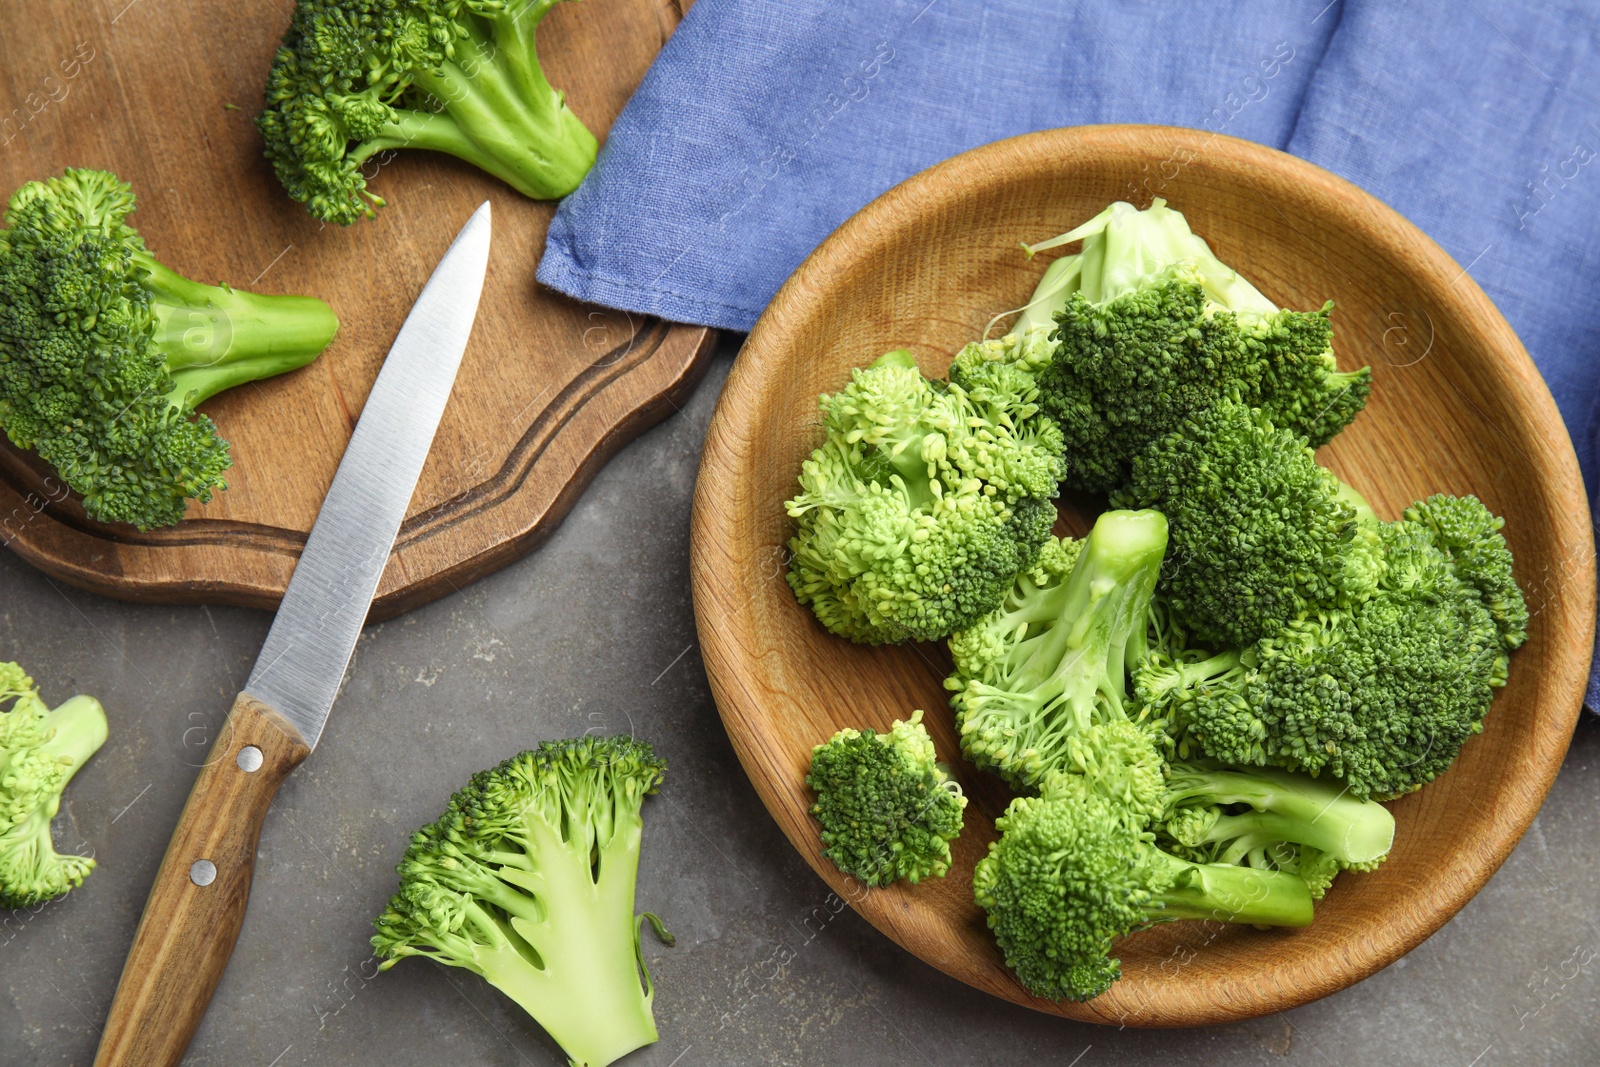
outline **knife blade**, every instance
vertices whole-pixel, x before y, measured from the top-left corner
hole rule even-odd
[[[119,981],[94,1067],[174,1067],[181,1060],[232,953],[244,917],[262,822],[279,786],[318,743],[435,435],[474,322],[487,266],[490,237],[490,206],[486,201],[464,225],[440,261],[397,335],[364,407],[286,590],[257,662],[195,782],[155,879]]]

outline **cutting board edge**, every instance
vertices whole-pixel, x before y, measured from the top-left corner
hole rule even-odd
[[[33,490],[0,476],[0,544],[46,575],[77,589],[122,600],[152,604],[237,606],[275,610],[298,557],[266,542],[248,551],[255,557],[278,563],[271,585],[232,580],[216,575],[178,577],[175,573],[151,577],[137,566],[131,575],[121,563],[125,553],[139,553],[157,557],[182,551],[192,545],[129,544],[97,533],[92,527],[58,521]],[[548,505],[512,518],[509,531],[488,545],[393,589],[380,588],[368,617],[369,623],[388,620],[454,592],[530,553],[554,533],[595,475],[621,448],[677,410],[703,378],[715,348],[717,332],[707,327],[668,323],[668,336],[649,362],[657,367],[675,351],[683,352],[670,383],[607,424],[605,429],[575,450],[581,457]],[[515,510],[541,484],[530,477],[501,503],[470,516],[470,525],[431,536],[430,540],[461,535]],[[396,552],[410,548],[403,535]],[[114,565],[94,565],[96,555]],[[599,400],[603,392],[589,398],[589,404]],[[584,432],[564,426],[561,432]]]

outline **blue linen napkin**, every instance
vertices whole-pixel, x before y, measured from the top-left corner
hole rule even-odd
[[[1600,17],[1582,0],[1460,0],[1167,3],[1094,0],[697,0],[612,130],[594,170],[557,212],[538,273],[541,282],[585,300],[681,321],[746,332],[787,275],[835,227],[887,188],[942,159],[989,141],[1039,129],[1102,122],[1149,122],[1209,129],[1288,150],[1351,180],[1406,214],[1467,269],[1515,327],[1549,384],[1571,434],[1592,501],[1600,456],[1600,313]],[[1590,682],[1589,704],[1600,708],[1599,670]]]

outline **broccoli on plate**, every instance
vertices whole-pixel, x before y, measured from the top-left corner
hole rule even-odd
[[[1150,625],[1151,598],[1167,543],[1167,521],[1158,511],[1111,511],[1101,515],[1083,542],[1051,541],[1035,567],[1018,576],[1001,606],[949,641],[956,671],[944,684],[950,689],[963,751],[979,767],[994,770],[1017,787],[1036,787],[1043,777],[1055,769],[1121,768],[1131,761],[1125,750],[1143,748],[1145,741],[1130,734],[1126,703],[1127,671],[1143,659]]]
[[[1116,802],[1094,789],[1085,775],[1052,775],[1041,797],[1017,797],[996,823],[1001,835],[974,871],[974,892],[1008,965],[1031,993],[1044,998],[1086,1000],[1105,992],[1120,975],[1120,963],[1111,955],[1114,940],[1146,925],[1167,920],[1206,919],[1257,925],[1306,926],[1312,921],[1312,897],[1305,881],[1291,873],[1233,864],[1193,862],[1158,848]]]
[[[818,796],[811,810],[820,823],[823,852],[844,872],[875,888],[903,879],[914,885],[926,877],[942,877],[948,870],[951,858],[949,843],[959,835],[967,799],[939,762],[919,709],[908,720],[895,722],[887,733],[845,728],[814,749],[806,783]]]
[[[314,359],[333,339],[339,322],[325,302],[302,296],[266,296],[192,282],[158,262],[126,219],[136,204],[130,187],[105,171],[68,168],[60,176],[23,185],[11,198],[0,240],[0,423],[14,445],[36,451],[80,495],[90,518],[151,529],[182,520],[189,499],[208,502],[231,463],[228,447],[196,405],[224,390],[300,367]]]
[[[1038,413],[1030,378],[1001,370],[969,389],[923,377],[909,351],[897,350],[854,372],[850,384],[820,400],[826,439],[802,466],[799,493],[785,505],[796,522],[787,581],[827,629],[857,642],[876,644],[939,639],[977,620],[997,605],[1019,571],[1033,564],[1055,521],[1054,495],[1061,468],[1059,431]]]
[[[1373,526],[1382,553],[1378,585],[1371,597],[1345,608],[1330,607],[1295,616],[1275,632],[1250,645],[1213,654],[1182,648],[1158,648],[1134,672],[1136,701],[1151,719],[1166,723],[1181,753],[1195,749],[1231,765],[1274,766],[1336,776],[1357,797],[1389,798],[1412,791],[1446,771],[1470,736],[1480,732],[1495,689],[1506,684],[1510,653],[1525,640],[1527,615],[1496,518],[1478,499],[1434,497],[1408,510],[1409,518]],[[1447,533],[1426,519],[1436,515]]]
[[[1165,809],[1156,824],[1158,839],[1169,852],[1200,862],[1230,863],[1293,872],[1306,881],[1314,899],[1320,900],[1340,869],[1372,870],[1381,864],[1392,846],[1395,830],[1394,817],[1377,801],[1356,799],[1337,782],[1271,768],[1233,768],[1206,762],[1171,763],[1167,772]]]
[[[1159,588],[1171,616],[1194,640],[1241,647],[1275,632],[1298,614],[1348,605],[1370,596],[1382,571],[1381,550],[1372,524],[1362,520],[1353,492],[1316,461],[1304,438],[1274,425],[1263,412],[1226,399],[1186,417],[1174,431],[1150,442],[1133,461],[1130,482],[1111,497],[1114,506],[1159,509],[1170,521],[1171,541]]]
[[[985,362],[1009,362],[1029,368],[1039,378],[1043,409],[1059,423],[1065,440],[1066,484],[1081,490],[1110,491],[1125,482],[1133,458],[1152,440],[1177,428],[1185,417],[1227,395],[1264,410],[1273,421],[1320,446],[1338,434],[1361,410],[1370,391],[1370,370],[1338,371],[1332,347],[1331,303],[1309,313],[1280,309],[1216,256],[1179,213],[1157,198],[1146,211],[1118,202],[1074,230],[1027,248],[1030,254],[1082,240],[1082,251],[1052,262],[1019,319],[1004,339],[970,345],[955,359],[953,381]]]

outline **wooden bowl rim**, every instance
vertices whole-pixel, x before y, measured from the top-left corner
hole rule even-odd
[[[1509,324],[1460,265],[1418,228],[1371,194],[1312,163],[1253,142],[1181,127],[1107,124],[1039,131],[977,147],[912,176],[860,209],[810,254],[779,290],[743,345],[708,426],[691,519],[691,579],[699,635],[711,688],[734,749],[763,802],[809,865],[868,921],[915,956],[966,983],[1036,1010],[1095,1023],[1149,1027],[1201,1026],[1242,1020],[1294,1007],[1340,990],[1387,966],[1431,935],[1464,906],[1506,859],[1537,813],[1560,767],[1582,704],[1593,647],[1595,619],[1595,552],[1587,498],[1570,440],[1548,388]],[[707,617],[712,591],[730,578],[714,546],[733,542],[736,518],[726,502],[742,500],[739,482],[751,462],[729,453],[725,442],[748,439],[738,428],[767,390],[786,387],[783,363],[771,351],[786,347],[814,295],[883,241],[883,234],[914,221],[929,203],[961,195],[1003,171],[1030,166],[1053,168],[1109,150],[1129,152],[1138,138],[1172,158],[1183,150],[1205,149],[1205,162],[1248,178],[1249,172],[1282,172],[1346,205],[1351,216],[1365,221],[1362,237],[1402,246],[1420,284],[1437,288],[1438,279],[1451,279],[1441,303],[1460,302],[1489,325],[1480,334],[1483,348],[1502,357],[1489,362],[1524,422],[1554,453],[1554,470],[1547,494],[1558,503],[1554,543],[1589,547],[1569,585],[1576,592],[1553,600],[1552,641],[1551,664],[1535,729],[1523,742],[1531,756],[1506,803],[1496,807],[1490,836],[1473,840],[1474,863],[1453,881],[1442,880],[1430,909],[1412,909],[1329,961],[1326,973],[1296,986],[1282,984],[1268,962],[1247,985],[1233,983],[1217,997],[1188,995],[1182,1004],[1155,1003],[1148,997],[1117,999],[1117,988],[1089,1003],[1050,1002],[1030,995],[1013,979],[1001,985],[982,980],[994,965],[954,954],[915,924],[901,923],[905,907],[891,891],[851,895],[852,881],[786,827],[776,812],[792,803],[745,733],[747,720],[760,717],[760,695],[742,682],[750,659],[729,635],[738,630],[739,611]]]

